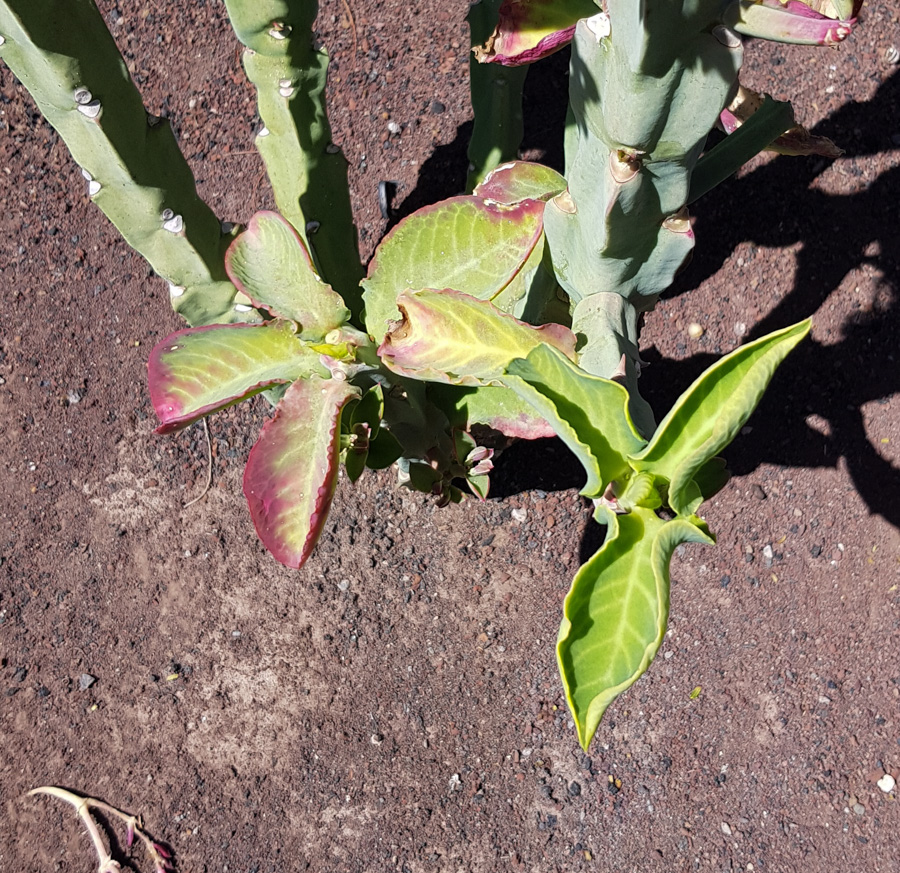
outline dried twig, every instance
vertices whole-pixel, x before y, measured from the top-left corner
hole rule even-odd
[[[201,493],[196,497],[183,505],[184,509],[196,503],[204,497],[210,489],[212,476],[212,454],[211,443],[207,421],[204,417],[202,421],[208,450],[208,465],[206,483]]]
[[[29,791],[28,796],[46,794],[60,799],[74,807],[90,836],[99,860],[98,873],[119,873],[122,869],[121,864],[112,857],[103,839],[100,829],[91,814],[91,808],[98,810],[113,818],[117,818],[125,823],[126,829],[125,847],[130,849],[136,836],[144,843],[147,852],[154,865],[155,873],[169,873],[174,870],[171,852],[160,844],[155,842],[143,828],[143,823],[140,816],[130,815],[95,798],[85,797],[55,786],[44,786]]]

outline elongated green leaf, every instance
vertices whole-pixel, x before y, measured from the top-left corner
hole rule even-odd
[[[758,110],[728,136],[700,158],[692,174],[687,204],[692,203],[737,171],[743,165],[794,125],[794,115],[790,103],[778,101],[767,96]]]
[[[777,331],[738,349],[723,358],[707,370],[683,393],[659,427],[647,447],[629,458],[635,470],[646,470],[670,481],[668,504],[678,513],[685,513],[699,494],[699,488],[690,486],[697,471],[731,442],[758,404],[777,367],[810,330],[811,322],[807,320],[793,326]]]
[[[665,522],[649,509],[637,508],[628,514],[619,516],[604,511],[609,526],[605,544],[577,572],[565,602],[557,649],[558,663],[567,699],[582,747],[587,749],[605,711],[612,701],[635,682],[653,660],[665,633],[669,604],[669,561],[675,548],[683,542],[714,542],[708,533],[691,520],[681,519]]]
[[[305,245],[293,227],[276,212],[263,211],[255,214],[246,229],[230,246],[226,255],[226,269],[234,284],[258,306],[277,316],[293,320],[299,324],[301,338],[314,341],[323,339],[327,333],[344,324],[350,316],[340,296],[318,277]]]
[[[586,373],[557,351],[547,346],[539,346],[523,360],[516,360],[507,367],[507,384],[535,407],[584,465],[588,479],[581,493],[591,497],[600,496],[610,482],[628,473],[629,467],[625,457],[645,444],[636,431],[628,413],[628,392],[616,382]]]
[[[397,301],[403,319],[386,334],[379,351],[382,362],[396,373],[421,380],[464,385],[485,385],[499,380],[508,365],[517,358],[525,357],[537,346],[548,344],[558,349],[563,357],[574,357],[576,337],[568,328],[553,323],[536,328],[500,311],[489,302],[455,291],[425,289],[401,294]]]
[[[511,283],[539,240],[542,231],[543,201],[527,200],[513,206],[489,203],[475,196],[461,196],[421,209],[397,225],[380,244],[370,265],[368,277],[363,281],[367,330],[376,339],[383,337],[390,321],[399,319],[396,302],[399,294],[407,289],[452,288],[481,299],[492,299]]]
[[[262,391],[272,385],[289,382],[316,373],[326,375],[327,371],[319,362],[319,355],[301,342],[288,322],[275,322],[262,325],[212,325],[178,331],[157,344],[151,353],[148,365],[149,387],[153,406],[162,423],[156,432],[166,433],[186,426],[212,412],[225,408]]]
[[[359,390],[345,381],[312,376],[292,383],[278,406],[274,417],[263,427],[259,439],[250,453],[244,474],[243,487],[257,533],[265,546],[282,563],[293,568],[301,567],[314,548],[328,514],[337,479],[340,444],[339,428],[341,409],[348,400],[359,395]]]
[[[475,187],[473,194],[485,200],[492,200],[502,204],[513,205],[528,199],[546,201],[566,189],[566,179],[553,169],[537,163],[521,161],[513,161],[502,164],[491,171],[479,185]]]

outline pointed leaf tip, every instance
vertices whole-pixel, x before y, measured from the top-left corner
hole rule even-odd
[[[692,512],[702,495],[694,478],[707,462],[731,442],[759,403],[778,366],[809,332],[812,322],[808,319],[795,325],[775,332],[739,348],[722,358],[707,370],[682,394],[643,450],[630,456],[630,463],[637,471],[647,471],[670,482],[668,504],[679,514]]]
[[[665,633],[669,607],[669,562],[676,547],[685,542],[712,542],[705,532],[688,519],[662,520],[650,509],[636,508],[630,514],[618,516],[604,511],[608,524],[607,538],[602,547],[578,570],[566,599],[557,648],[557,658],[568,704],[573,716],[581,746],[586,751],[609,705],[644,673],[656,655]]]

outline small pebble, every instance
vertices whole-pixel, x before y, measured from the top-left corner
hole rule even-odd
[[[338,583],[338,587],[340,591],[345,592],[349,589],[350,583],[348,579],[343,579]]]
[[[524,508],[514,508],[511,512],[512,519],[517,522],[524,523],[527,517],[527,510]]]
[[[855,803],[853,806],[853,811],[856,815],[861,816],[865,815],[865,807],[859,803]]]
[[[699,323],[693,322],[688,325],[687,331],[690,337],[694,339],[698,339],[704,335],[704,329]]]
[[[442,114],[446,110],[446,106],[442,102],[435,100],[430,105],[430,110],[432,114]]]
[[[878,780],[876,784],[881,791],[887,794],[893,791],[896,786],[896,779],[890,774],[885,774],[882,778]]]
[[[735,335],[738,337],[742,337],[746,335],[747,331],[747,327],[746,323],[740,322],[736,322],[733,329]]]
[[[388,130],[392,135],[396,135],[400,134],[401,130],[401,125],[394,121],[389,121],[387,125]]]
[[[97,681],[97,677],[83,672],[79,677],[79,689],[83,691],[88,689]]]
[[[751,488],[752,495],[761,501],[767,499],[767,494],[765,490],[758,484],[754,484]]]
[[[720,826],[722,833],[728,836],[732,836],[732,830],[730,826],[727,822],[722,822]]]

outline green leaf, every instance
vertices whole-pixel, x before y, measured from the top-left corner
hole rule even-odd
[[[328,333],[344,324],[349,319],[349,312],[340,296],[317,275],[307,248],[293,227],[276,212],[263,211],[255,214],[244,232],[231,244],[226,255],[226,269],[234,284],[258,307],[265,309],[273,315],[293,320],[299,324],[301,338],[313,341],[322,340]]]
[[[532,405],[509,388],[501,386],[492,386],[469,388],[431,383],[429,387],[429,395],[433,402],[445,412],[452,425],[465,430],[470,430],[472,425],[481,424],[491,428],[509,437],[528,440],[553,437],[556,431],[537,413]]]
[[[407,289],[438,288],[456,289],[483,300],[493,299],[512,282],[541,236],[544,205],[542,201],[528,200],[514,206],[490,203],[473,196],[461,196],[421,209],[398,224],[380,244],[369,266],[368,277],[363,281],[367,329],[374,338],[381,339],[388,327],[388,322],[399,319],[396,302],[399,294]]]
[[[700,468],[731,442],[758,404],[776,369],[786,356],[809,332],[812,322],[806,321],[770,334],[730,353],[708,369],[682,394],[643,450],[630,456],[631,465],[638,471],[646,470],[669,481],[668,504],[679,514],[689,514],[692,505],[700,494],[698,485],[690,486]]]
[[[384,395],[382,386],[376,384],[364,394],[358,404],[354,406],[350,418],[351,426],[362,423],[368,425],[371,432],[370,437],[373,441],[377,438],[384,415]]]
[[[312,551],[320,535],[329,511],[337,479],[340,444],[340,419],[342,407],[352,398],[359,396],[359,390],[346,381],[312,376],[292,383],[278,406],[274,417],[266,423],[248,458],[243,481],[243,487],[255,528],[264,545],[282,563],[293,568],[301,567]]]
[[[346,451],[344,458],[344,465],[347,476],[351,483],[355,483],[360,477],[367,466],[368,452],[368,446],[360,448],[351,445]]]
[[[539,346],[523,360],[515,360],[507,368],[507,384],[534,407],[549,423],[582,463],[587,473],[587,481],[581,493],[590,497],[600,496],[609,483],[627,474],[630,470],[626,458],[645,444],[635,429],[628,412],[628,391],[616,382],[586,373],[556,350],[546,346]]]
[[[576,337],[568,328],[553,323],[536,328],[498,310],[492,303],[455,291],[426,290],[402,293],[396,301],[403,317],[386,335],[378,352],[383,363],[396,373],[425,381],[435,381],[461,385],[483,385],[498,381],[512,360],[527,356],[531,350],[543,344],[551,344],[564,356],[574,357]]]
[[[491,171],[473,191],[474,196],[508,205],[514,205],[528,199],[546,201],[567,188],[565,178],[553,169],[537,163],[517,161],[502,164]]]
[[[794,125],[794,115],[790,103],[778,101],[767,96],[758,110],[733,132],[701,157],[692,174],[687,204],[691,204],[733,174],[746,163]]]
[[[557,648],[558,665],[581,745],[586,751],[607,707],[615,698],[633,684],[647,668],[655,656],[665,633],[669,604],[669,561],[676,547],[685,542],[714,542],[707,533],[690,520],[680,518],[665,523],[650,509],[638,508],[628,514],[619,516],[606,512],[609,527],[604,545],[578,570],[566,599]]]
[[[385,469],[397,461],[403,455],[403,448],[391,432],[382,427],[379,429],[377,437],[370,443],[365,465],[374,470]]]
[[[298,339],[291,324],[284,322],[271,322],[263,325],[216,325],[185,329],[172,334],[154,347],[148,362],[148,372],[151,401],[162,423],[156,432],[166,433],[186,426],[212,412],[220,410],[261,392],[271,385],[289,382],[317,373],[325,376],[327,370],[319,363],[319,356]]]

